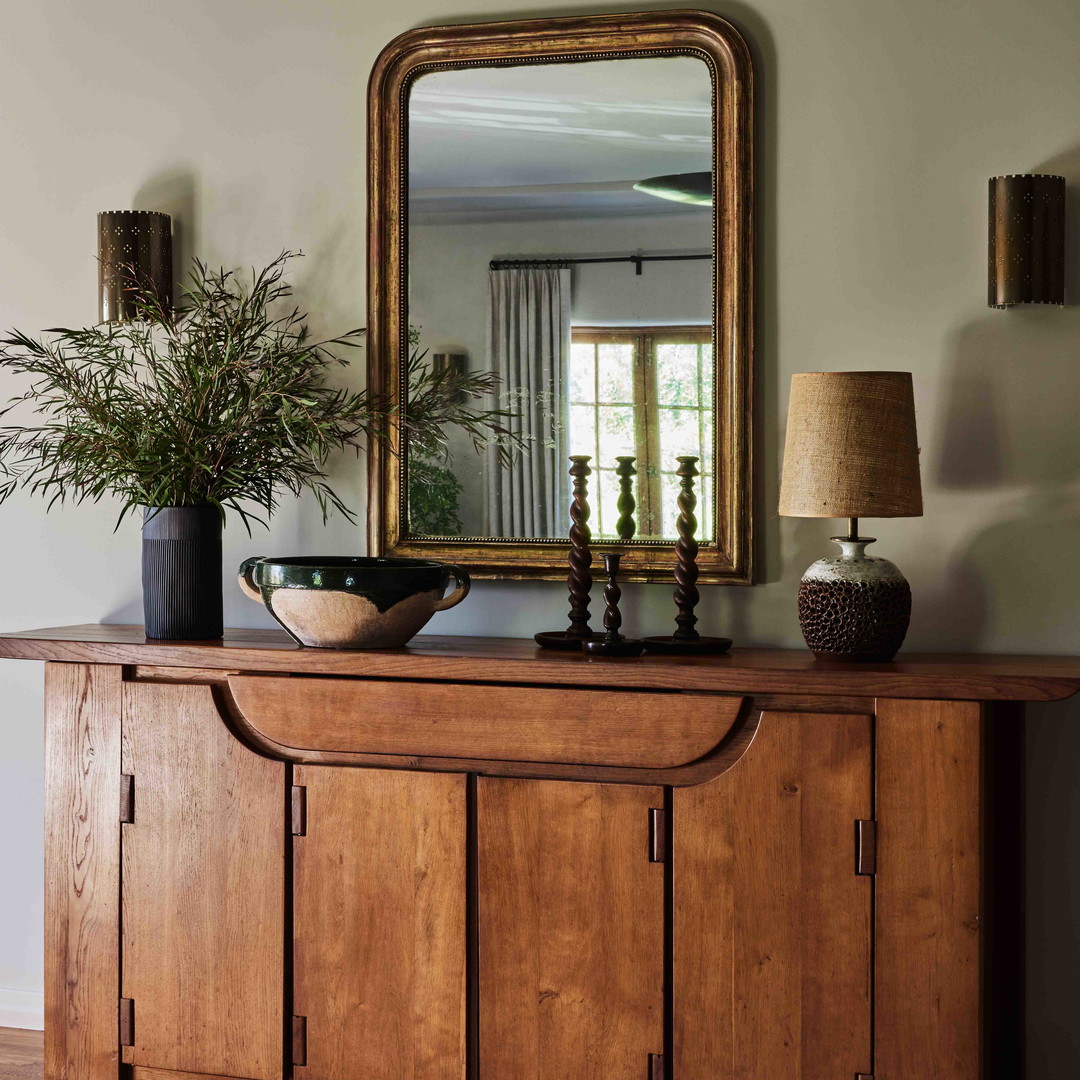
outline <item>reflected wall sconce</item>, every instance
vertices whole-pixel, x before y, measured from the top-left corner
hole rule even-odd
[[[432,368],[439,374],[449,372],[458,378],[462,378],[467,374],[468,354],[464,352],[445,352],[432,353]],[[461,404],[466,401],[466,393],[462,390],[455,393],[452,397],[454,403]]]
[[[1015,174],[993,177],[989,182],[988,304],[995,309],[1021,304],[1064,305],[1064,254],[1065,178],[1058,175]]]
[[[132,287],[136,282],[149,287],[157,297],[163,308],[171,308],[173,296],[171,217],[167,214],[153,211],[101,211],[98,216],[99,308],[101,322],[124,322],[135,318],[137,313]]]

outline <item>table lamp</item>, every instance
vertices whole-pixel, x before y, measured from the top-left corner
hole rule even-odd
[[[779,508],[780,516],[848,518],[848,536],[831,538],[841,547],[841,555],[817,560],[801,579],[798,596],[799,621],[807,645],[818,659],[883,663],[892,659],[903,642],[910,621],[911,595],[908,583],[893,562],[864,553],[875,538],[858,536],[858,518],[921,516],[923,512],[911,373],[903,372],[824,372],[796,374],[792,380]]]

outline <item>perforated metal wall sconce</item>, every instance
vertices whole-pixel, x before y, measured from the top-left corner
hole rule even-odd
[[[166,309],[172,306],[173,291],[171,217],[167,214],[153,211],[103,211],[98,214],[99,309],[101,322],[122,322],[136,318],[137,312],[132,288],[135,281],[154,292],[160,305]]]
[[[432,365],[434,370],[440,373],[449,370],[458,377],[463,377],[467,374],[468,354],[461,352],[437,352],[432,354]],[[464,390],[459,390],[452,397],[453,403],[462,404],[466,401],[467,396]]]
[[[994,177],[989,180],[988,304],[996,309],[1022,304],[1064,305],[1064,252],[1065,178],[1060,176],[1031,174],[1016,174]]]

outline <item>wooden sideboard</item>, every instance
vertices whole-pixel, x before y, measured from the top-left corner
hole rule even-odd
[[[890,665],[827,665],[802,652],[737,648],[728,657],[603,660],[542,651],[521,640],[425,638],[394,652],[333,652],[298,648],[279,632],[233,631],[220,643],[148,643],[138,628],[81,626],[0,636],[0,656],[46,661],[46,1080],[197,1080],[201,1077],[314,1080],[961,1080],[1020,1075],[1018,1030],[1022,1017],[1018,890],[1020,701],[1064,699],[1080,688],[1080,660],[909,655]]]

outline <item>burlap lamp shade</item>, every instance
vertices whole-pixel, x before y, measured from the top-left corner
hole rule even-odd
[[[909,585],[893,563],[864,553],[873,538],[857,536],[858,518],[919,516],[923,515],[912,379],[906,372],[833,372],[796,374],[792,381],[779,510],[783,516],[849,518],[848,536],[834,537],[843,554],[813,563],[800,582],[798,602],[800,624],[807,644],[819,659],[884,662],[892,659],[904,640],[910,618],[911,596]]]
[[[912,379],[907,372],[829,372],[796,374],[792,380],[779,511],[784,516],[853,518],[922,516],[922,503]]]

